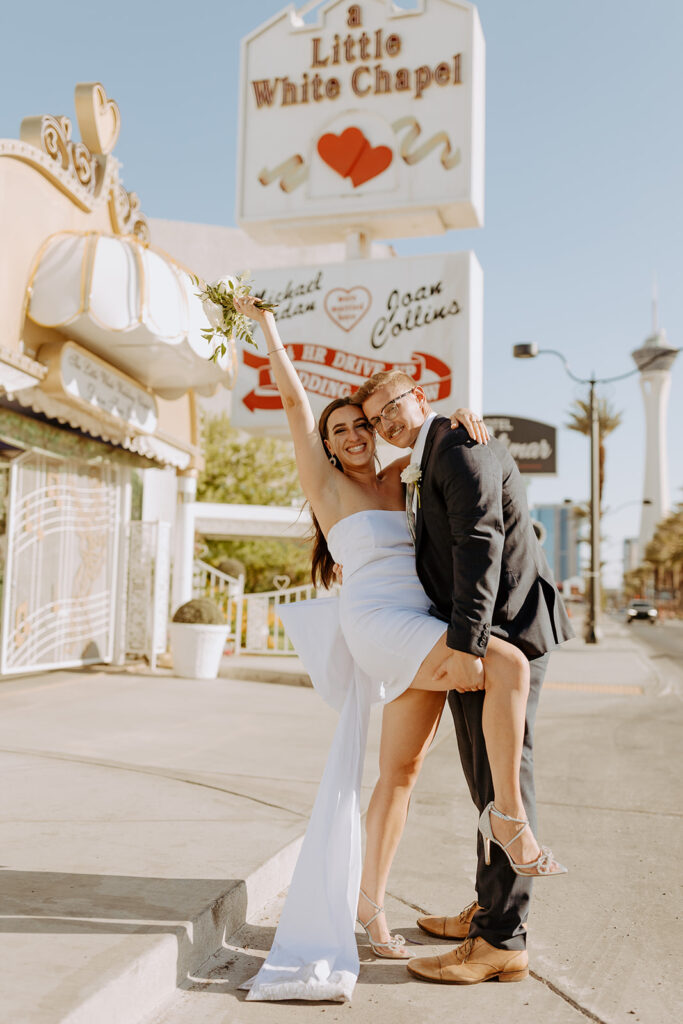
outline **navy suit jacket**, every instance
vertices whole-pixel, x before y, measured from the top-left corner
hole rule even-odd
[[[530,520],[524,485],[516,464],[504,445],[492,438],[486,447],[471,440],[464,428],[451,429],[450,420],[437,416],[429,430],[422,459],[416,526],[416,561],[419,578],[432,604],[432,613],[448,623],[447,643],[450,648],[484,656],[490,633],[512,642],[530,658],[540,656],[574,635],[551,571]]]

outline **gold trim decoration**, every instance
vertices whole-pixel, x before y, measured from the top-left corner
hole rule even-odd
[[[108,157],[102,171],[100,187],[93,190],[83,186],[74,172],[70,163],[66,170],[60,162],[28,141],[0,139],[0,158],[9,157],[28,164],[40,173],[58,188],[84,212],[91,213],[106,201],[114,182],[118,182],[119,161],[112,157]]]
[[[99,190],[96,186],[103,176],[103,168],[84,143],[72,141],[72,124],[68,117],[62,116],[42,115],[44,116],[24,118],[21,124],[20,137],[22,141],[44,152],[56,162],[61,169],[76,180],[89,196],[95,196]]]
[[[150,225],[140,209],[140,201],[135,192],[128,192],[120,181],[120,162],[111,154],[119,135],[121,122],[118,105],[108,97],[101,82],[78,83],[75,89],[76,113],[82,141],[72,140],[72,121],[66,116],[45,115],[28,117],[22,120],[19,140],[0,139],[0,158],[7,157],[25,162],[38,171],[85,212],[92,212],[106,202],[114,232],[120,235],[132,235],[145,246],[150,242]]]
[[[76,113],[82,140],[92,153],[107,155],[113,151],[120,132],[120,111],[115,101],[109,99],[102,84],[98,82],[78,83],[75,88],[75,101]]]
[[[150,245],[151,237],[148,221],[140,211],[140,202],[136,193],[127,191],[121,182],[117,181],[112,188],[109,197],[109,209],[113,229],[117,234],[126,235],[132,235],[145,246]]]

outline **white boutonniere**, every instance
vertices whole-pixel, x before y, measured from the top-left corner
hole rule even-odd
[[[421,479],[422,473],[419,465],[411,463],[402,470],[400,477],[402,482],[408,484],[412,483],[417,485]]]
[[[400,475],[401,481],[407,485],[414,485],[418,506],[420,505],[420,491],[419,484],[422,474],[420,465],[411,463],[404,468]]]

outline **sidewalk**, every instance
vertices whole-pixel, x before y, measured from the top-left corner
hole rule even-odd
[[[164,1024],[287,1020],[304,1012],[300,1006],[243,1006],[235,986],[254,969],[254,950],[267,950],[278,908],[275,899],[288,882],[337,719],[310,688],[227,678],[227,672],[253,670],[245,657],[226,662],[224,676],[211,683],[107,671],[61,672],[0,684],[0,755],[5,784],[0,802],[2,826],[2,1020],[31,1024],[131,1024],[152,1019]],[[476,1020],[668,1022],[677,1019],[666,962],[671,939],[657,924],[671,915],[671,850],[676,850],[680,808],[672,808],[680,703],[674,696],[658,697],[662,683],[626,632],[612,626],[602,645],[588,649],[579,640],[554,654],[539,715],[537,768],[543,832],[572,870],[567,879],[538,884],[532,928],[532,966],[543,982],[457,989],[417,984],[406,989],[404,968],[388,963],[364,965],[353,1007],[307,1006],[305,1014],[331,1020],[351,1011],[360,1021],[386,1020],[424,1022],[461,1009]],[[450,914],[472,898],[474,815],[461,775],[450,723],[445,717],[418,787],[391,884],[391,921],[409,938],[418,938],[414,908]],[[376,774],[379,716],[374,714],[364,780],[366,803]],[[301,680],[297,659],[269,660],[265,670]]]

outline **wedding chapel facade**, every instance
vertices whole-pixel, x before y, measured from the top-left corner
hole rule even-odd
[[[0,142],[0,675],[101,662],[121,662],[127,654],[165,648],[171,568],[175,556],[179,576],[186,575],[194,539],[182,507],[193,500],[196,474],[200,468],[198,398],[232,386],[234,367],[231,354],[212,364],[200,331],[208,325],[186,268],[155,245],[137,196],[124,188],[114,150],[120,128],[119,110],[99,83],[82,83],[74,90],[79,142],[69,117],[46,115],[23,119],[19,138]],[[145,469],[152,467],[173,478],[177,507],[165,514],[167,524],[134,522],[133,498]],[[187,593],[188,580],[177,578],[173,587]]]

